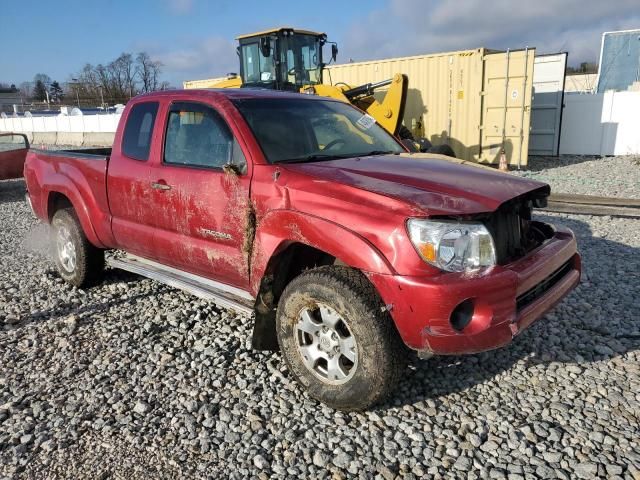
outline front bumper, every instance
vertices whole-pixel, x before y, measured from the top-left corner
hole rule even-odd
[[[394,275],[370,274],[370,278],[387,306],[403,340],[407,345],[424,356],[435,354],[459,354],[474,353],[493,349],[506,345],[519,333],[552,308],[580,282],[581,261],[573,233],[569,229],[558,228],[551,239],[526,256],[508,265],[496,266],[477,273],[466,274],[444,273],[434,277],[417,277]],[[451,315],[455,308],[466,300],[471,300],[474,307],[470,322],[460,331],[455,330],[450,323]]]

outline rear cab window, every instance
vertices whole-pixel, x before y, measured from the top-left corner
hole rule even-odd
[[[158,110],[158,102],[145,102],[135,104],[132,108],[128,116],[123,136],[122,145],[122,151],[124,155],[130,158],[142,161],[148,160],[150,149],[152,136]]]

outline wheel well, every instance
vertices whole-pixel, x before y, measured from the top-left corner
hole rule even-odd
[[[47,212],[48,218],[50,223],[54,215],[58,210],[68,208],[73,208],[71,201],[64,194],[57,192],[51,192],[49,195],[47,205]]]
[[[252,347],[259,350],[278,350],[275,323],[276,310],[280,296],[289,282],[305,270],[327,265],[339,264],[344,265],[339,259],[323,251],[301,243],[292,243],[270,259],[262,279],[255,306],[255,321],[252,339]]]

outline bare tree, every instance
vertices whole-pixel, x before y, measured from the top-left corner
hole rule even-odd
[[[118,95],[125,97],[128,95],[130,99],[135,93],[135,76],[133,57],[130,53],[122,53],[118,58],[109,64],[109,69],[113,80],[118,89]]]
[[[141,88],[141,92],[146,93],[158,90],[159,84],[159,78],[162,66],[161,62],[152,60],[148,53],[144,52],[139,52],[136,57],[136,72],[142,83]]]
[[[20,92],[22,100],[28,100],[31,98],[31,94],[33,89],[33,83],[31,82],[22,82],[19,87]]]
[[[124,53],[114,60],[106,64],[91,65],[87,63],[67,86],[73,97],[78,97],[83,103],[95,105],[104,101],[111,104],[120,103],[126,103],[131,97],[140,92],[146,93],[163,88],[160,78],[162,63],[153,60],[146,52],[139,52],[135,58],[129,53]]]

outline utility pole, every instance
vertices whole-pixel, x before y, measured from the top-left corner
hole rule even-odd
[[[106,110],[103,94],[103,88],[102,86],[98,86],[100,92],[101,100],[101,107]]]
[[[74,89],[76,93],[76,96],[78,108],[80,108],[79,96],[78,89],[79,82],[77,78],[72,78],[73,86],[74,84]]]

